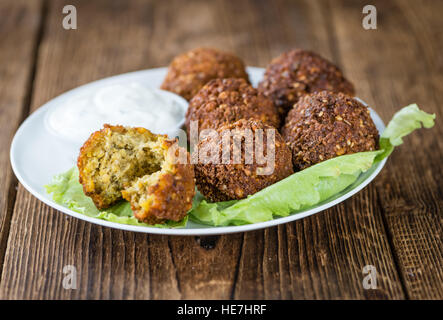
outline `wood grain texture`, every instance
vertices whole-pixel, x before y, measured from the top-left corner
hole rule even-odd
[[[441,127],[432,132],[423,130],[407,139],[407,145],[396,150],[380,177],[365,189],[342,204],[301,221],[253,232],[215,237],[173,237],[145,235],[103,228],[71,218],[41,203],[20,186],[12,215],[0,286],[0,298],[7,299],[245,299],[373,299],[442,298],[441,193],[442,179],[440,167],[442,150]],[[48,1],[44,31],[38,47],[35,79],[31,88],[21,90],[32,92],[31,111],[66,90],[103,77],[130,71],[166,65],[174,55],[198,46],[213,46],[236,52],[250,65],[265,66],[271,58],[293,47],[312,49],[340,65],[356,86],[358,95],[368,102],[387,121],[400,106],[416,100],[426,110],[435,112],[441,118],[442,82],[441,34],[436,31],[442,23],[431,0],[419,5],[415,2],[376,1],[379,18],[379,30],[366,31],[361,26],[363,1],[255,1],[251,0],[221,1],[55,1]],[[62,6],[74,3],[78,14],[78,30],[62,29]],[[63,268],[67,265],[76,265],[79,278],[77,291],[62,288]],[[364,290],[362,268],[368,264],[376,266],[378,274],[378,290]]]
[[[0,286],[0,298],[18,299],[85,298],[89,299],[174,298],[192,297],[192,292],[197,291],[208,297],[230,298],[241,238],[237,236],[222,237],[217,241],[222,245],[215,250],[205,249],[193,238],[150,236],[102,228],[70,218],[38,201],[20,185],[17,195]],[[62,7],[69,2],[52,1],[48,4],[47,23],[38,55],[38,62],[31,107],[33,111],[46,101],[63,92],[84,83],[114,74],[165,65],[176,52],[173,46],[162,48],[166,34],[161,32],[162,24],[171,12],[166,5],[154,8],[152,2],[140,1],[118,1],[74,2],[78,13],[78,29],[67,31],[61,27]],[[77,290],[66,290],[62,288],[63,268],[67,265],[76,265],[79,278]],[[202,44],[215,45],[203,37]],[[201,278],[200,282],[193,284],[193,277]],[[230,248],[222,256],[223,245]],[[184,21],[192,19],[191,10]],[[207,20],[209,31],[213,20]],[[182,1],[176,1],[175,6],[183,5]],[[199,5],[205,5],[205,1],[199,1]],[[182,279],[180,273],[189,276]]]
[[[334,208],[297,222],[257,232],[245,234],[238,278],[234,294],[234,298],[301,299],[400,299],[404,297],[400,282],[389,246],[378,204],[378,197],[374,190],[374,186],[369,186],[357,196]],[[261,52],[268,53],[259,64],[266,63],[271,57],[294,47],[300,47],[316,51],[341,65],[345,63],[337,50],[334,31],[331,25],[330,9],[324,1],[274,2],[274,7],[267,2],[262,2],[260,6],[251,6],[247,13],[253,16],[266,16],[265,23],[254,25],[258,29],[253,31],[265,39]],[[379,273],[379,286],[377,290],[364,290],[362,284],[363,275],[362,270],[365,265],[375,265]],[[238,16],[232,15],[230,22],[235,27],[241,21],[239,12]],[[236,4],[232,4],[230,12],[235,12]],[[274,41],[279,51],[274,52]],[[272,24],[274,28],[268,28],[267,23]]]
[[[29,99],[30,85],[33,75],[33,68],[35,61],[35,53],[38,40],[41,22],[41,1],[1,1],[0,6],[0,123],[0,272],[2,268],[8,233],[9,233],[10,220],[16,195],[17,181],[11,169],[9,159],[10,144],[14,133],[22,119],[23,115],[29,107]]]
[[[346,72],[353,78],[357,79],[362,88],[357,88],[360,96],[376,109],[385,121],[391,118],[395,111],[403,106],[416,102],[427,112],[435,113],[437,117],[437,124],[432,130],[421,130],[406,138],[405,145],[398,147],[389,160],[386,167],[376,182],[378,197],[391,242],[406,290],[407,296],[413,299],[441,299],[443,295],[443,251],[442,234],[443,176],[441,171],[443,144],[443,129],[438,123],[442,116],[443,87],[442,76],[443,64],[442,57],[443,43],[442,38],[443,20],[435,18],[435,12],[443,11],[443,3],[432,1],[374,1],[378,14],[378,30],[367,31],[359,28],[361,21],[355,16],[358,9],[354,1],[335,1],[332,13],[338,39],[344,39],[352,37],[353,41],[339,41],[338,50],[345,59]]]

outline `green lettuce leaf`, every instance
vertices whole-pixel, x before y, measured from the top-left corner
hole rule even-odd
[[[377,157],[376,161],[382,160],[391,154],[395,146],[400,146],[403,142],[402,138],[417,129],[422,127],[429,128],[433,127],[434,125],[435,114],[429,114],[419,109],[419,108],[415,103],[403,108],[395,114],[382,134],[380,138],[380,149],[385,151]]]
[[[395,146],[402,144],[402,138],[416,129],[423,127],[430,128],[434,125],[435,115],[428,114],[421,110],[415,104],[405,107],[396,113],[381,136],[380,141],[380,150],[341,156],[322,162],[292,175],[252,195],[245,199],[214,203],[208,203],[201,194],[197,193],[193,201],[193,207],[189,213],[191,219],[199,223],[215,226],[248,224],[267,221],[277,217],[287,216],[296,212],[319,204],[344,190],[357,181],[361,173],[367,171],[376,163],[383,160],[391,154]],[[74,167],[66,172],[55,176],[50,184],[45,186],[48,193],[52,193],[54,201],[76,212],[92,217],[118,223],[142,226],[152,226],[138,221],[134,216],[128,202],[123,201],[105,210],[98,210],[90,198],[84,195],[82,187],[78,181],[78,169]],[[179,222],[169,221],[164,224],[153,225],[154,227],[167,228],[185,227],[188,217]]]
[[[92,217],[112,222],[131,225],[165,228],[174,228],[185,227],[187,223],[188,217],[186,217],[181,221],[177,222],[173,221],[168,221],[164,224],[149,225],[138,221],[133,215],[129,202],[123,200],[111,207],[104,210],[98,210],[95,206],[91,198],[84,194],[82,186],[79,182],[79,175],[77,167],[73,167],[65,173],[59,174],[54,177],[51,183],[45,186],[47,192],[52,193],[54,201],[76,212]]]
[[[209,203],[200,196],[195,199],[194,207],[190,212],[190,219],[196,222],[213,226],[240,225],[267,221],[277,217],[282,217],[316,205],[336,194],[344,190],[355,182],[361,173],[370,169],[374,163],[381,161],[391,154],[394,147],[402,144],[402,137],[423,126],[427,128],[433,127],[435,116],[421,111],[416,104],[405,107],[396,113],[381,136],[380,143],[381,150],[369,152],[363,152],[337,157],[317,164],[294,174],[254,194],[243,200],[213,203]]]

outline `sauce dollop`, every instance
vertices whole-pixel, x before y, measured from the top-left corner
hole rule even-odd
[[[92,132],[102,129],[104,124],[144,127],[155,133],[174,135],[183,121],[186,110],[185,102],[182,102],[167,92],[163,92],[157,89],[151,89],[135,83],[109,85],[92,92],[79,95],[54,108],[46,118],[47,125],[52,132],[62,138],[77,142],[84,142]]]

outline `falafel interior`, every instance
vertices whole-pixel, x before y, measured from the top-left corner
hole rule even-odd
[[[384,160],[393,152],[394,148],[402,144],[405,136],[422,127],[427,128],[434,126],[435,114],[429,114],[421,110],[415,104],[406,107],[396,113],[381,135],[379,143],[380,150],[343,155],[327,160],[296,173],[264,189],[245,199],[226,202],[208,203],[201,197],[196,197],[194,207],[189,213],[189,217],[195,222],[213,226],[232,225],[241,225],[261,222],[292,214],[299,210],[315,206],[325,201],[331,196],[349,187],[355,182],[357,178],[365,180],[377,168],[372,165],[384,166],[380,162]],[[77,168],[72,168],[65,173],[57,174],[49,184],[44,186],[48,194],[52,194],[52,198],[54,202],[80,214],[90,217],[122,224],[143,225],[133,215],[129,202],[120,202],[105,211],[99,211],[89,198],[85,194],[79,181]],[[187,219],[183,219],[179,222],[173,222],[169,220],[163,225],[156,225],[156,227],[185,227]],[[87,150],[85,145],[83,157],[87,157],[88,152],[92,154],[92,146]],[[365,172],[371,168],[375,169],[367,172],[366,177],[360,177],[361,172]],[[96,133],[93,135],[97,141],[103,134]],[[94,143],[89,141],[90,146]]]
[[[86,195],[90,196],[97,208],[102,209],[107,208],[123,198],[130,201],[135,217],[141,221],[152,223],[159,223],[166,219],[177,221],[182,219],[190,208],[192,199],[183,205],[179,211],[164,207],[162,213],[157,210],[151,210],[155,195],[149,195],[149,188],[158,185],[164,176],[173,175],[177,172],[168,155],[169,148],[174,142],[161,135],[156,135],[143,128],[127,128],[120,126],[113,126],[105,125],[105,128],[92,134],[82,148],[78,159],[79,179]]]

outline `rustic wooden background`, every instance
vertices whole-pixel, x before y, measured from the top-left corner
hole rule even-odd
[[[378,30],[362,29],[362,8],[368,1],[242,1],[177,0],[173,1],[85,1],[1,0],[0,8],[0,298],[5,299],[231,299],[443,299],[442,190],[443,127],[438,124],[442,120],[443,86],[443,1],[426,0],[371,1],[378,9]],[[251,66],[265,66],[271,58],[290,48],[300,47],[314,50],[336,62],[356,85],[358,95],[369,103],[386,121],[401,107],[416,101],[425,111],[437,113],[437,125],[431,130],[422,130],[407,138],[405,145],[397,149],[378,178],[357,195],[336,207],[297,222],[253,232],[215,237],[178,237],[156,236],[112,230],[71,218],[45,205],[29,194],[16,180],[9,163],[9,144],[20,123],[42,104],[65,91],[97,79],[125,72],[167,65],[174,55],[198,46],[213,46],[236,52]],[[62,29],[62,7],[67,4],[75,4],[78,16],[78,30]],[[75,265],[78,270],[78,290],[64,290],[62,285],[64,265]],[[370,263],[378,270],[378,290],[364,290],[362,268]]]

